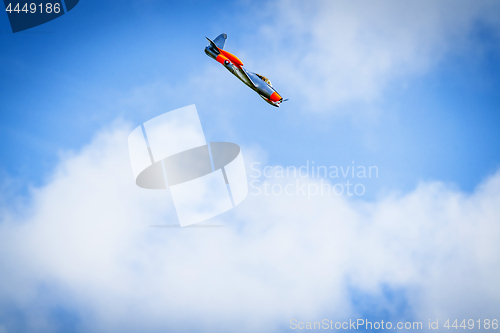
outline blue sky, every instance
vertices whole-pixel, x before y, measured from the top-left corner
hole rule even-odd
[[[99,5],[100,11],[95,11],[92,2],[80,3],[77,11],[45,25],[17,34],[10,34],[6,15],[2,21],[2,62],[10,65],[2,67],[2,142],[2,169],[5,177],[18,178],[21,182],[38,184],[54,168],[59,150],[79,149],[88,142],[94,133],[118,117],[136,123],[156,114],[157,110],[119,107],[113,100],[122,98],[135,88],[156,82],[166,82],[175,87],[210,68],[215,76],[207,81],[222,90],[224,84],[237,84],[202,52],[205,35],[214,37],[220,32],[229,33],[227,49],[245,53],[244,62],[266,61],[266,46],[246,40],[259,16],[252,15],[258,5],[247,6],[244,2],[207,5],[196,3],[178,4],[152,1],[145,5],[140,2],[130,2],[126,6],[111,2]],[[477,21],[468,33],[469,44],[451,50],[431,68],[423,73],[393,80],[381,88],[381,96],[371,103],[354,98],[341,105],[326,105],[318,112],[310,112],[301,96],[292,94],[312,82],[303,82],[289,90],[280,77],[272,77],[274,84],[291,101],[278,111],[268,107],[242,85],[234,87],[234,93],[219,100],[220,107],[231,109],[228,121],[244,142],[266,147],[272,164],[301,165],[308,160],[325,165],[350,165],[354,159],[356,165],[377,165],[381,169],[380,181],[372,185],[372,196],[381,188],[409,190],[422,180],[440,180],[455,183],[463,190],[471,191],[480,180],[496,171],[499,165],[498,135],[494,131],[499,126],[498,107],[499,62],[498,35],[487,23]],[[209,122],[209,115],[217,105],[204,106],[202,98],[187,87],[185,95],[175,100],[167,99],[161,107],[166,110],[192,103],[198,104],[203,121]],[[282,136],[283,140],[275,140],[276,135]]]
[[[405,217],[405,205],[415,197],[471,198],[471,208],[476,204],[474,197],[483,197],[477,186],[496,174],[500,167],[500,93],[500,34],[499,5],[492,1],[468,2],[456,7],[449,2],[414,2],[407,9],[390,0],[377,5],[367,3],[313,2],[302,4],[291,1],[252,2],[248,1],[206,3],[193,1],[84,1],[63,17],[21,33],[11,34],[6,13],[0,16],[0,146],[0,172],[3,220],[22,222],[27,211],[35,216],[33,224],[42,228],[45,220],[36,213],[46,202],[35,204],[58,183],[68,187],[75,178],[60,176],[71,170],[71,162],[86,158],[86,153],[116,144],[115,137],[159,114],[195,103],[208,141],[232,141],[243,147],[244,156],[265,165],[302,166],[308,161],[327,166],[378,166],[379,178],[364,180],[366,195],[345,205],[361,226],[365,215],[384,210],[384,202]],[[411,313],[412,295],[419,278],[393,281],[382,273],[378,281],[341,284],[353,306],[340,316],[359,314],[368,317],[416,318],[424,312]],[[82,300],[83,294],[74,280],[65,280],[51,270],[48,279],[57,286],[55,291],[33,297],[42,304],[50,303],[52,318],[43,330],[87,329],[96,317],[92,301]],[[269,77],[277,91],[290,100],[277,109],[270,106],[203,52],[206,37],[214,38],[223,31],[228,34],[226,49],[240,57],[248,69]],[[10,333],[35,311],[18,300],[16,292],[0,310],[0,324]],[[276,197],[263,204],[253,197],[242,211],[225,214],[222,221],[237,220],[238,233],[252,225],[252,204],[281,207]],[[328,203],[312,204],[297,201],[303,221],[315,218],[317,212],[327,211]],[[313,319],[328,314],[329,308],[315,311],[298,307],[286,312]],[[283,312],[262,319],[276,330],[282,330]],[[277,208],[262,211],[265,219],[279,219]],[[100,321],[96,331],[106,330],[114,319]],[[156,213],[155,217],[173,213],[166,208]],[[14,323],[5,321],[13,313],[19,314]],[[237,323],[242,317],[235,314],[229,323]],[[60,294],[70,289],[71,301]],[[88,162],[89,171],[102,166]],[[156,322],[150,330],[164,327]],[[385,225],[373,217],[374,225]],[[124,174],[132,172],[124,165]],[[86,175],[81,169],[74,175]],[[173,245],[171,251],[182,249]]]

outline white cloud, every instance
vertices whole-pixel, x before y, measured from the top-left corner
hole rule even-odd
[[[74,311],[81,320],[78,327],[83,331],[145,331],[167,329],[178,331],[273,331],[287,328],[290,319],[308,320],[356,318],[359,313],[358,304],[350,302],[349,287],[370,295],[380,294],[381,285],[404,291],[414,319],[425,321],[435,318],[492,318],[500,307],[500,288],[496,280],[500,272],[500,207],[500,173],[488,179],[469,195],[441,183],[423,183],[411,193],[386,197],[372,203],[343,197],[317,196],[308,200],[303,196],[250,196],[237,208],[208,222],[225,224],[226,228],[200,229],[151,228],[150,225],[178,223],[168,193],[164,191],[144,190],[134,185],[126,144],[130,126],[118,124],[100,133],[83,151],[64,156],[51,180],[43,187],[33,190],[31,199],[22,212],[4,211],[0,231],[0,298],[0,323],[9,331],[13,324],[4,318],[8,308],[15,308],[22,312],[30,330],[52,330],[58,323],[47,314],[58,306]],[[295,179],[275,179],[285,183]]]
[[[422,74],[435,67],[447,54],[468,48],[473,50],[478,46],[471,44],[474,30],[480,23],[500,35],[500,16],[493,14],[499,12],[500,8],[498,1],[422,1],[385,1],[381,2],[365,1],[298,1],[279,0],[269,3],[264,9],[260,3],[253,13],[265,21],[250,38],[247,48],[255,55],[255,50],[262,50],[263,57],[248,67],[262,72],[274,79],[278,90],[296,103],[303,100],[310,110],[334,110],[340,112],[338,107],[353,102],[372,101],[380,97],[389,84],[404,84],[410,78]]]

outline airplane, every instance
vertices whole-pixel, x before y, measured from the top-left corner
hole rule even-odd
[[[210,44],[205,49],[206,54],[220,63],[234,75],[244,83],[256,92],[267,102],[275,107],[279,107],[282,102],[289,99],[283,99],[273,87],[271,81],[267,78],[259,74],[251,72],[245,69],[242,62],[234,55],[228,52],[223,49],[227,38],[227,34],[223,33],[218,36],[213,41],[206,37]]]

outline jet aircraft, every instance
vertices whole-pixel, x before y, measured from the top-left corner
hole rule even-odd
[[[205,49],[206,54],[220,63],[233,74],[244,83],[256,92],[268,103],[274,106],[279,107],[282,102],[287,100],[282,98],[273,87],[269,79],[259,74],[251,72],[245,69],[241,60],[234,55],[228,52],[223,49],[227,38],[227,34],[223,33],[218,36],[213,41],[206,37],[210,44]]]

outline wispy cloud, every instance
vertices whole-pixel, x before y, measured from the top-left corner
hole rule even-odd
[[[474,49],[474,31],[478,24],[488,27],[500,37],[500,21],[498,14],[500,3],[493,1],[463,1],[458,4],[452,1],[412,1],[408,2],[390,1],[377,2],[355,1],[324,1],[302,2],[279,0],[268,3],[262,10],[262,4],[256,5],[255,13],[264,23],[258,25],[257,34],[252,33],[251,40],[247,47],[254,51],[262,50],[265,61],[252,64],[256,69],[263,71],[279,83],[283,94],[291,95],[296,101],[304,101],[308,109],[340,112],[338,107],[355,102],[369,102],[379,99],[390,84],[404,85],[407,80],[436,68],[445,55],[469,48]]]

